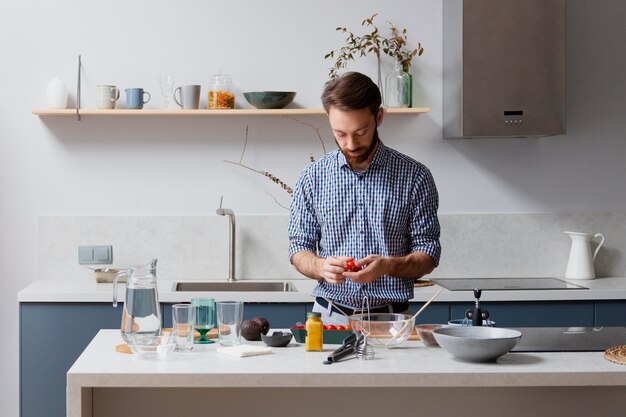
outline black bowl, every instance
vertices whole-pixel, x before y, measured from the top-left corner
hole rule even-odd
[[[283,347],[287,346],[290,342],[292,338],[292,332],[286,332],[276,331],[269,335],[261,334],[262,341],[268,346],[273,347]]]

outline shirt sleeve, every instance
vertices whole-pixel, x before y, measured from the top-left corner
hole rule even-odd
[[[290,262],[293,255],[300,251],[309,251],[317,254],[317,245],[321,237],[320,227],[314,212],[313,196],[311,183],[306,169],[299,177],[295,186],[292,200],[290,208],[290,216],[288,229],[289,239],[289,256]]]
[[[440,236],[440,226],[437,214],[439,203],[438,194],[434,180],[430,171],[425,166],[418,176],[413,189],[414,196],[412,199],[414,206],[410,227],[411,251],[427,253],[432,259],[438,267],[441,253]]]

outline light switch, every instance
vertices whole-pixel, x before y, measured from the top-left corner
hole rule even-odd
[[[97,245],[95,246],[78,246],[78,260],[79,264],[112,264],[112,245]]]

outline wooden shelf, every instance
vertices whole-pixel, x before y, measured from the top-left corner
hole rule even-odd
[[[139,110],[125,109],[114,109],[110,110],[92,109],[82,109],[78,111],[81,116],[191,116],[291,116],[314,115],[326,115],[324,109],[309,109],[295,108],[293,109],[244,109],[210,110],[206,109],[192,110],[162,109],[143,109]],[[35,109],[31,112],[39,117],[50,116],[76,116],[76,109]],[[392,108],[386,110],[386,114],[417,114],[430,112],[430,108]]]

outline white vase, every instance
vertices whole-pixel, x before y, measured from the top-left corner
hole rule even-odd
[[[67,88],[64,82],[60,79],[54,78],[48,83],[47,90],[47,103],[49,108],[63,109],[67,107]]]

